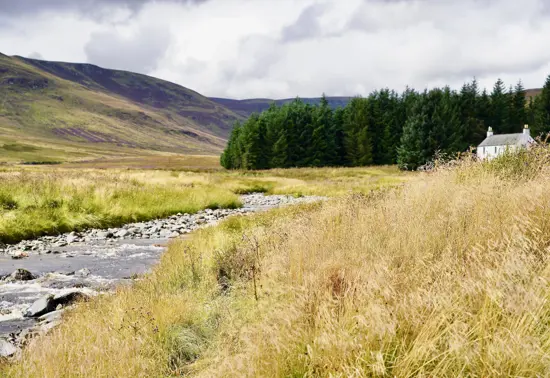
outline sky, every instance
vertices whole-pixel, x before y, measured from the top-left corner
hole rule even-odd
[[[0,53],[48,60],[92,63],[103,67],[134,71],[174,82],[209,96],[236,98],[277,98],[300,97],[368,95],[373,89],[388,88],[402,91],[408,86],[420,90],[446,84],[458,90],[464,82],[477,78],[482,87],[490,89],[499,76],[508,85],[515,85],[520,79],[527,88],[541,87],[550,70],[550,0],[142,0],[0,0]]]

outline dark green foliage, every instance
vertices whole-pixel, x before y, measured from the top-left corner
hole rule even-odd
[[[550,76],[548,76],[542,91],[540,95],[536,97],[532,106],[534,122],[534,126],[533,130],[535,136],[546,136],[550,131]]]
[[[509,98],[509,93],[507,93],[502,79],[498,79],[494,86],[491,96],[491,108],[490,123],[496,133],[502,134],[511,132],[511,128],[509,122],[509,107],[510,103]]]
[[[527,121],[527,103],[526,99],[525,90],[521,81],[519,81],[516,85],[511,96],[511,103],[509,107],[510,111],[509,115],[510,119],[511,132],[522,128]]]
[[[374,92],[365,98],[360,97],[354,98],[343,108],[332,109],[324,95],[318,105],[312,105],[297,99],[280,107],[273,105],[259,115],[254,114],[242,125],[236,125],[221,160],[222,165],[229,169],[260,169],[297,167],[350,166],[397,164],[403,169],[414,170],[432,160],[435,154],[440,152],[448,156],[463,151],[482,142],[490,125],[498,133],[520,133],[524,123],[533,123],[537,132],[550,132],[550,76],[541,94],[534,102],[526,103],[525,91],[521,82],[508,91],[500,78],[496,83],[490,95],[484,89],[481,94],[476,80],[465,84],[458,93],[448,87],[431,89],[420,93],[408,88],[401,94],[385,89]]]

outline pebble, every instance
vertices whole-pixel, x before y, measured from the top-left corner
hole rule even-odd
[[[0,245],[0,253],[6,253],[14,259],[22,259],[32,254],[57,254],[62,253],[55,248],[61,248],[74,244],[99,240],[150,239],[171,239],[191,232],[199,228],[213,224],[229,216],[250,213],[270,208],[294,204],[314,202],[326,199],[326,197],[312,196],[296,197],[285,195],[265,195],[257,193],[240,196],[244,207],[237,209],[207,209],[200,211],[195,214],[181,213],[162,219],[153,220],[146,222],[131,223],[118,228],[100,229],[90,229],[79,233],[75,231],[57,236],[47,236],[32,240],[26,240],[14,245]],[[69,253],[66,257],[73,257]]]
[[[88,268],[84,268],[79,270],[74,273],[74,276],[79,277],[85,278],[86,277],[90,276],[91,273],[89,269]]]

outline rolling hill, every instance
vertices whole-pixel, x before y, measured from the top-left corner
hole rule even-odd
[[[142,154],[182,153],[189,154],[218,154],[223,148],[232,125],[243,116],[191,90],[175,84],[144,75],[122,71],[105,69],[93,65],[42,61],[0,54],[0,161],[32,161],[71,160],[104,156],[120,156]]]
[[[254,99],[236,100],[212,97],[209,99],[221,105],[244,117],[248,117],[253,113],[258,113],[266,110],[274,103],[278,106],[288,103],[295,99],[281,99],[277,100],[269,99]],[[327,100],[330,106],[334,108],[346,106],[348,102],[353,98],[351,97],[327,97]],[[313,105],[317,105],[322,98],[318,98],[300,98],[304,102]]]
[[[533,98],[536,97],[541,94],[542,90],[542,88],[534,88],[532,89],[527,89],[525,92],[526,98],[527,96],[528,101]]]

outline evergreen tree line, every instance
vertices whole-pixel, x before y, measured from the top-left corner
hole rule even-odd
[[[260,169],[296,167],[351,166],[398,164],[401,169],[414,170],[432,159],[437,151],[450,154],[465,151],[471,146],[476,146],[485,138],[487,129],[490,125],[496,134],[521,132],[524,124],[530,125],[532,135],[541,135],[550,132],[550,75],[540,95],[528,99],[521,81],[508,89],[500,78],[489,94],[485,89],[480,91],[476,79],[463,85],[459,92],[447,87],[418,92],[409,88],[400,94],[386,89],[374,92],[365,98],[360,97],[354,98],[343,108],[331,109],[324,95],[319,105],[307,105],[299,99],[279,107],[274,105],[260,114],[253,114],[243,123],[236,124],[231,134],[226,148],[221,157],[221,165],[228,169]]]

